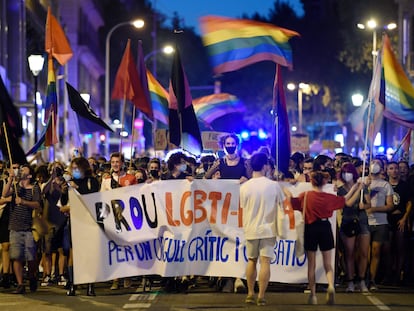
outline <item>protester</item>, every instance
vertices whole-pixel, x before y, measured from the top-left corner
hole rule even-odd
[[[381,258],[381,250],[383,245],[389,242],[389,227],[386,213],[392,211],[394,207],[393,200],[393,194],[394,192],[389,182],[383,179],[384,171],[384,164],[382,160],[378,159],[374,159],[370,164],[370,168],[371,182],[370,186],[371,208],[367,209],[368,220],[371,237],[370,277],[369,291],[376,291],[378,288],[376,282],[377,273]]]
[[[71,187],[81,194],[86,194],[100,191],[99,190],[99,185],[98,181],[94,176],[91,168],[87,159],[83,157],[76,157],[71,161],[70,168],[73,178],[69,183]],[[73,256],[70,249],[70,264],[68,264],[69,276],[70,281],[71,285],[67,294],[69,296],[76,296],[76,285],[73,284]],[[94,284],[88,283],[86,294],[89,296],[95,296]]]
[[[34,183],[34,172],[31,166],[25,164],[20,167],[18,177],[12,168],[9,172],[9,176],[6,183],[3,188],[2,196],[7,197],[14,193],[14,196],[11,205],[9,224],[10,236],[10,258],[13,263],[13,268],[16,278],[18,286],[14,293],[17,294],[25,294],[24,275],[24,267],[26,260],[28,265],[30,291],[35,292],[37,289],[37,280],[36,275],[37,271],[36,250],[36,245],[33,237],[32,228],[33,220],[32,215],[34,210],[41,214],[41,195],[39,186]]]
[[[340,228],[340,236],[343,242],[345,250],[346,273],[348,283],[346,291],[351,293],[355,291],[355,265],[357,268],[359,287],[361,292],[369,292],[365,282],[366,273],[368,261],[368,256],[370,240],[370,234],[367,215],[365,209],[370,208],[370,198],[368,193],[364,192],[363,202],[360,199],[360,195],[352,206],[345,206],[342,211],[342,216]],[[357,182],[359,175],[355,167],[352,163],[345,163],[339,172],[338,180],[342,183],[337,192],[338,196],[345,196]]]
[[[316,253],[318,246],[322,253],[323,263],[328,285],[326,300],[327,304],[333,304],[335,300],[335,293],[333,269],[331,264],[332,250],[335,246],[331,225],[329,219],[332,215],[334,210],[342,209],[345,206],[352,206],[357,200],[359,195],[358,191],[362,189],[363,183],[356,183],[344,197],[339,197],[332,194],[323,192],[322,188],[327,184],[330,179],[329,173],[320,171],[315,171],[311,173],[312,192],[310,191],[300,194],[298,198],[292,198],[290,191],[284,188],[285,196],[291,200],[293,208],[304,211],[305,217],[304,247],[308,261],[308,279],[310,291],[310,295],[308,301],[309,304],[317,304],[315,272],[316,262]]]
[[[104,176],[102,180],[100,191],[105,191],[116,188],[126,186],[132,185],[138,183],[134,175],[125,172],[124,163],[124,157],[120,152],[116,152],[111,154],[110,159],[110,163],[111,167],[109,176]],[[112,284],[111,290],[115,290],[119,289],[119,280],[115,279]],[[131,280],[127,278],[124,281],[124,288],[129,288],[131,285]]]
[[[404,278],[404,266],[407,244],[407,233],[409,226],[409,220],[412,210],[412,195],[410,192],[409,184],[400,178],[399,163],[395,162],[389,162],[387,166],[387,172],[388,180],[394,191],[393,197],[394,209],[387,214],[387,219],[389,224],[390,238],[388,251],[383,252],[386,254],[388,266],[386,278],[390,280],[394,284],[400,284]]]
[[[240,206],[243,211],[243,226],[245,234],[246,244],[246,251],[248,259],[246,273],[248,292],[245,302],[250,304],[256,302],[258,306],[266,305],[265,294],[270,277],[270,262],[274,255],[274,248],[276,240],[276,213],[275,202],[279,201],[283,201],[283,193],[278,183],[273,181],[266,177],[266,173],[271,170],[268,160],[268,156],[263,153],[255,153],[249,161],[253,171],[252,178],[241,185],[240,190]],[[255,301],[255,284],[257,276],[257,269],[256,269],[258,258],[260,263],[260,269],[258,277],[259,291],[257,301]]]

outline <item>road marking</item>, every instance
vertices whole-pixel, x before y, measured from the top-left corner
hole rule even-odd
[[[136,303],[130,303],[124,304],[123,309],[133,309],[142,310],[149,309],[151,306],[151,302],[153,302],[158,294],[150,293],[146,293],[144,294],[132,294],[129,299],[129,301],[140,301]]]
[[[391,308],[390,308],[384,304],[384,303],[374,296],[367,296],[368,300],[370,300],[372,304],[378,308],[378,309],[383,310],[391,310]]]

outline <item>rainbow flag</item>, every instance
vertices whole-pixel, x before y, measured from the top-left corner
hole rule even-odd
[[[235,19],[217,16],[205,16],[200,19],[200,23],[202,31],[202,38],[210,56],[211,61],[215,74],[234,71],[246,66],[262,61],[272,61],[284,66],[292,67],[292,53],[290,45],[288,41],[291,37],[300,35],[297,32],[275,26],[271,24],[249,20],[241,19]]]
[[[231,113],[242,113],[246,110],[244,106],[241,102],[236,96],[226,93],[220,93],[201,97],[193,100],[193,104],[196,116],[204,122],[210,124],[216,119]]]
[[[147,74],[148,86],[150,93],[150,97],[155,120],[157,121],[157,128],[168,128],[168,93],[154,77],[148,69],[146,72]]]
[[[382,84],[382,88],[385,88],[385,105],[384,116],[392,120],[409,128],[414,128],[414,88],[392,50],[390,41],[387,35],[384,35],[383,40],[383,65]]]
[[[56,83],[56,79],[54,69],[52,56],[49,54],[48,63],[48,82],[46,94],[46,107],[49,107],[47,111],[44,112],[48,114],[47,124],[40,138],[30,150],[25,154],[28,155],[33,154],[38,151],[54,145],[58,142],[57,133],[57,100]]]

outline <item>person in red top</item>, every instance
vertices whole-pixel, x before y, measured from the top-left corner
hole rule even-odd
[[[127,186],[132,185],[137,183],[135,176],[131,174],[126,173],[123,168],[124,162],[124,158],[122,154],[117,152],[111,154],[110,159],[111,168],[110,175],[103,178],[101,186],[101,191],[106,191],[114,188]]]
[[[327,304],[333,304],[335,294],[333,269],[331,264],[332,250],[335,246],[331,225],[329,219],[333,214],[334,210],[340,209],[345,206],[352,206],[359,197],[359,192],[363,186],[361,182],[356,183],[344,197],[340,197],[322,191],[323,186],[328,183],[330,177],[328,173],[320,171],[315,171],[311,173],[310,177],[313,190],[302,193],[297,198],[293,198],[289,190],[285,188],[284,192],[287,198],[291,200],[293,208],[297,210],[302,210],[306,199],[305,212],[305,224],[304,247],[308,260],[308,280],[311,293],[308,302],[310,304],[317,304],[315,276],[316,258],[316,253],[318,246],[322,253],[324,267],[328,284],[328,288],[326,300]]]

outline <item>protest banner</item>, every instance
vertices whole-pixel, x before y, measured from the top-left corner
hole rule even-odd
[[[151,275],[172,276],[195,275],[231,277],[244,278],[247,261],[242,223],[242,211],[239,205],[239,180],[167,180],[118,188],[108,191],[82,195],[77,194],[75,190],[70,191],[71,220],[74,261],[74,276],[75,284],[99,282],[125,277],[141,275]],[[287,283],[307,283],[307,269],[306,254],[299,259],[294,254],[295,234],[293,229],[286,239],[278,239],[274,249],[274,257],[271,262],[271,281]],[[316,279],[318,283],[326,283],[320,251],[317,255]],[[310,183],[299,183],[295,185],[284,183],[283,187],[288,186],[294,196],[310,188]],[[331,220],[333,228],[336,224],[334,215]],[[332,187],[328,187],[327,191],[332,192]]]

